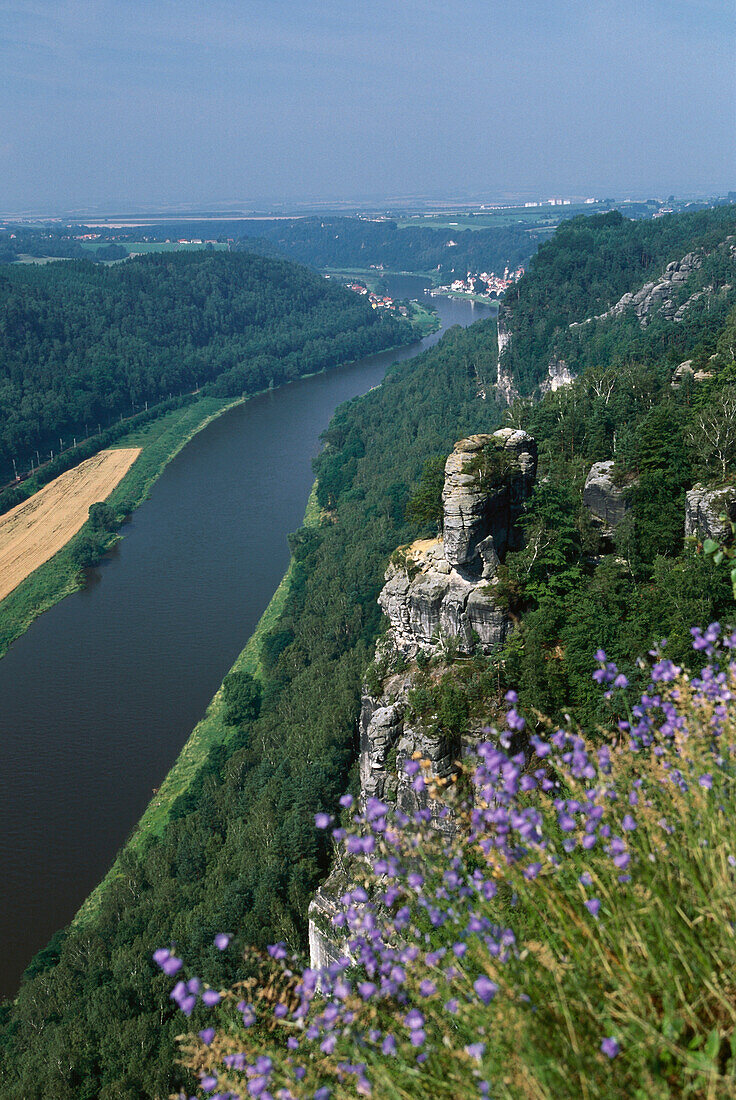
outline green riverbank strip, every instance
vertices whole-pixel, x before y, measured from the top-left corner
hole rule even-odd
[[[138,824],[119,854],[109,872],[83,904],[73,920],[74,925],[83,924],[96,913],[105,891],[119,875],[121,858],[127,851],[138,852],[147,840],[162,833],[175,800],[188,789],[212,746],[227,743],[235,731],[224,723],[225,706],[222,684],[208,706],[204,717],[193,730],[173,766],[150,802]],[[277,622],[284,608],[289,592],[293,562],[288,569],[244,648],[229,671],[247,671],[255,678],[260,678],[262,671],[260,655],[263,638]],[[315,484],[310,495],[303,522],[304,527],[318,526],[320,517]]]
[[[142,447],[141,453],[126,475],[110,495],[107,502],[116,512],[131,513],[148,495],[151,488],[165,467],[195,435],[223,413],[243,402],[244,398],[230,399],[203,397],[192,404],[175,410],[127,434],[115,442],[115,448]],[[84,586],[84,575],[75,560],[75,551],[87,533],[85,525],[58,553],[37,569],[0,603],[0,658],[4,655],[11,643],[24,633],[37,617],[62,599]],[[114,531],[107,542],[108,550],[122,535]]]
[[[132,513],[147,497],[153,485],[167,465],[197,433],[207,427],[215,418],[259,394],[252,394],[234,398],[199,397],[193,404],[172,411],[119,438],[113,448],[140,447],[141,453],[126,475],[106,500],[111,508],[120,515]],[[37,617],[67,596],[84,587],[84,574],[75,558],[76,551],[88,533],[86,524],[59,552],[37,569],[0,603],[0,659],[4,656],[11,644],[24,633]],[[413,305],[410,319],[413,331],[412,340],[420,339],[439,328],[440,322],[436,314],[419,305]],[[104,549],[109,551],[125,532],[114,531],[107,540]],[[390,352],[406,345],[383,349]]]

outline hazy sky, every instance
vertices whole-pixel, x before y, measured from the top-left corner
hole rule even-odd
[[[544,194],[648,195],[736,189],[736,0],[298,0],[0,0],[0,210],[83,207],[94,204],[295,200],[524,191]]]

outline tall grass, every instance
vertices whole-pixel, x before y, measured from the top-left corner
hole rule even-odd
[[[736,774],[736,634],[728,636],[715,624],[693,641],[709,662],[693,677],[655,653],[648,658],[652,683],[611,733],[552,727],[537,716],[531,735],[510,694],[506,729],[492,731],[455,784],[440,792],[421,759],[408,762],[408,779],[419,797],[442,803],[450,836],[438,832],[426,807],[410,818],[373,799],[334,835],[349,881],[333,922],[345,957],[323,974],[299,969],[280,945],[242,987],[202,997],[198,979],[188,987],[178,960],[167,948],[156,961],[178,979],[171,995],[203,1031],[182,1041],[183,1063],[200,1077],[202,1095],[348,1099],[360,1094],[393,1100],[432,1097],[462,1100],[486,1096],[543,1100],[736,1096],[736,816],[733,809]],[[626,696],[626,678],[601,654],[597,678],[608,696]],[[317,827],[331,824],[318,814]]]

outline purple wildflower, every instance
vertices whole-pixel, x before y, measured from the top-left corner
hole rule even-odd
[[[473,988],[484,1005],[488,1005],[493,999],[499,987],[487,977],[483,975],[474,981]]]

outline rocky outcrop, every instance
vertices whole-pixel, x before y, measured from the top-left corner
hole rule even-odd
[[[446,733],[433,715],[420,720],[410,702],[419,666],[405,663],[421,654],[433,656],[451,648],[466,654],[479,647],[488,654],[506,638],[511,622],[493,598],[497,569],[509,550],[521,545],[518,521],[524,501],[535,483],[537,454],[535,441],[525,432],[506,427],[490,435],[478,435],[459,441],[446,463],[443,497],[443,537],[418,541],[396,552],[389,564],[379,602],[389,620],[389,628],[378,644],[373,673],[366,680],[379,683],[364,691],[359,722],[360,802],[374,797],[411,815],[420,808],[428,810],[432,824],[441,832],[452,833],[455,824],[443,803],[432,799],[427,789],[417,790],[403,768],[406,760],[422,758],[424,777],[441,781],[451,777],[457,761],[481,733],[470,730],[460,737]],[[350,886],[350,867],[338,862],[309,907],[310,965],[319,970],[345,954],[345,944],[331,923],[341,895]]]
[[[311,968],[319,971],[328,969],[332,965],[338,962],[346,953],[344,940],[337,933],[332,923],[333,919],[340,911],[339,898],[351,886],[344,867],[334,865],[329,877],[317,891],[309,906],[308,915],[308,937]]]
[[[688,378],[697,383],[709,380],[714,377],[713,372],[701,370],[695,371],[692,364],[693,360],[686,360],[678,365],[673,372],[671,383],[671,388],[679,388]],[[716,358],[712,356],[711,359]]]
[[[492,559],[493,553],[500,558],[514,539],[521,503],[529,495],[536,473],[537,453],[535,441],[524,431],[505,427],[491,435],[475,435],[458,442],[446,463],[443,496],[443,543],[444,557],[453,567],[460,567],[474,574],[482,572],[481,557]],[[506,473],[502,484],[490,489],[488,482],[495,462],[499,479]],[[486,544],[483,557],[480,548],[481,542]],[[487,544],[488,537],[493,537],[493,546]]]
[[[600,524],[603,537],[610,537],[617,525],[621,522],[628,508],[623,489],[614,483],[613,478],[614,460],[595,462],[587,475],[583,492],[583,502],[595,520]]]
[[[484,652],[489,652],[503,642],[509,627],[504,613],[494,604],[489,578],[483,577],[483,572],[496,571],[498,559],[492,546],[482,546],[487,562],[479,576],[473,577],[454,567],[445,556],[441,540],[415,544],[405,551],[406,556],[389,566],[386,583],[380,594],[379,603],[390,621],[393,643],[398,651],[411,659],[419,652],[436,652],[452,640],[460,653],[471,653],[477,644]]]
[[[639,320],[642,328],[646,327],[653,312],[660,311],[669,319],[676,321],[682,320],[687,309],[703,292],[699,292],[678,308],[677,299],[682,288],[692,274],[702,266],[704,257],[703,252],[691,252],[678,261],[674,261],[667,265],[663,274],[659,279],[647,283],[637,291],[624,294],[615,305],[594,319],[599,320],[618,316],[629,310],[633,311]]]
[[[383,800],[395,796],[395,769],[389,767],[389,758],[404,729],[404,718],[411,681],[406,678],[398,681],[395,685],[385,684],[382,697],[376,698],[367,693],[363,696],[359,723],[360,745],[360,787],[363,798],[374,797]],[[392,779],[394,785],[389,789]]]
[[[435,652],[451,639],[460,653],[470,653],[477,645],[487,653],[504,641],[508,628],[507,618],[493,600],[493,582],[499,565],[508,551],[521,545],[518,521],[524,500],[530,493],[536,473],[536,443],[526,432],[507,428],[490,435],[475,435],[459,442],[447,460],[443,496],[443,535],[439,539],[418,541],[397,554],[389,565],[379,603],[390,621],[392,643],[404,656],[412,658],[420,651]]]
[[[554,392],[575,382],[575,377],[569,369],[565,361],[552,358],[548,366],[548,372],[547,377],[540,383],[540,391],[543,395],[550,392]]]
[[[498,349],[496,389],[496,397],[505,404],[510,405],[520,396],[517,388],[514,383],[511,371],[505,368],[504,359],[504,352],[511,342],[511,335],[506,326],[505,322],[499,314],[497,321],[497,345]]]
[[[686,494],[685,521],[685,537],[695,537],[701,539],[710,538],[720,542],[730,538],[731,532],[728,520],[736,521],[736,487],[716,489],[708,489],[701,486],[696,486]],[[720,516],[726,516],[727,520],[723,520]]]

